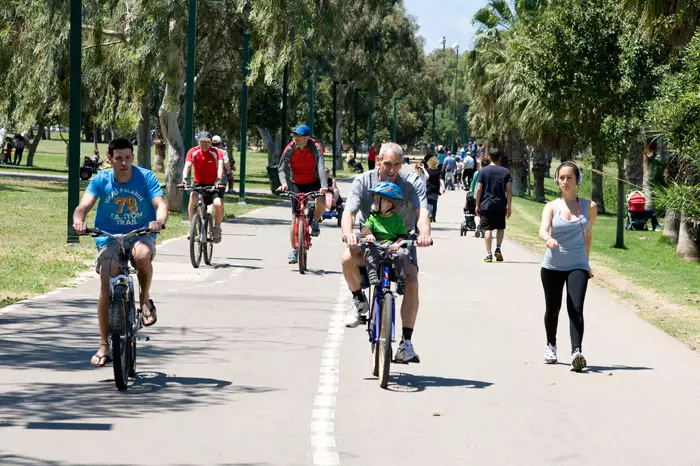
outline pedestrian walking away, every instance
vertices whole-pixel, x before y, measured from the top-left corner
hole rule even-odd
[[[436,221],[437,208],[439,196],[445,193],[446,190],[443,176],[439,166],[439,159],[434,156],[428,159],[428,160],[424,170],[427,175],[426,186],[426,191],[429,211],[431,222]]]
[[[566,283],[567,290],[567,307],[570,323],[571,353],[571,369],[578,372],[585,368],[587,363],[582,351],[582,342],[584,331],[584,321],[583,310],[588,281],[592,276],[589,260],[593,226],[597,216],[597,206],[595,202],[579,197],[577,193],[577,186],[582,183],[582,171],[575,163],[568,161],[556,167],[554,180],[561,192],[561,197],[545,205],[542,214],[539,236],[545,241],[547,247],[541,269],[541,277],[545,298],[546,310],[544,319],[547,342],[544,357],[546,363],[553,364],[557,362],[557,353],[556,338],[558,317],[562,302],[563,287]]]
[[[501,249],[506,227],[506,220],[511,214],[512,192],[512,180],[509,170],[501,166],[501,153],[496,147],[489,151],[489,157],[492,163],[480,170],[476,191],[476,213],[480,218],[480,230],[484,235],[487,253],[484,262],[493,262],[492,245],[493,241],[492,231],[497,230],[497,244],[495,252],[496,261],[500,262],[504,260]]]
[[[367,157],[368,169],[369,170],[373,170],[375,167],[377,152],[374,146],[374,144],[372,144],[369,148]]]
[[[418,233],[417,245],[421,248],[432,244],[427,198],[424,183],[415,173],[400,172],[403,165],[403,149],[396,143],[387,143],[382,146],[377,159],[378,168],[358,176],[354,180],[351,191],[347,198],[341,224],[343,239],[348,245],[342,256],[342,266],[343,274],[349,289],[352,294],[353,304],[346,316],[345,323],[346,327],[357,327],[361,321],[361,316],[366,315],[368,311],[367,299],[362,289],[361,267],[365,265],[365,258],[362,250],[358,245],[355,227],[357,219],[362,226],[370,216],[375,199],[373,188],[384,180],[393,183],[400,188],[403,199],[396,213],[400,216],[407,228],[417,227]],[[402,339],[394,359],[400,362],[420,362],[419,355],[415,352],[412,342],[412,338],[419,306],[418,285],[418,267],[417,254],[412,254],[411,263],[406,273],[406,284],[404,297],[401,307]]]

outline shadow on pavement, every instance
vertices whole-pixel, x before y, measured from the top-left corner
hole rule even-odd
[[[583,372],[602,373],[618,371],[637,371],[654,370],[653,368],[641,366],[632,366],[616,365],[611,366],[587,366]]]
[[[22,389],[0,394],[0,405],[4,406],[3,411],[4,419],[13,423],[36,422],[79,421],[94,419],[130,418],[167,412],[181,412],[198,406],[230,403],[235,394],[253,394],[264,393],[276,390],[272,388],[240,385],[234,385],[229,381],[205,378],[172,376],[156,372],[152,373],[146,372],[138,373],[128,391],[118,392],[111,377],[111,367],[102,372],[108,377],[99,383],[83,384],[47,383],[27,384]]]
[[[262,267],[250,265],[234,264],[228,264],[214,263],[211,268],[218,269],[226,269],[230,268],[234,269],[238,269],[259,270],[264,268]],[[216,260],[216,258],[213,259]]]
[[[449,387],[458,387],[476,389],[481,389],[490,387],[493,383],[489,382],[469,380],[465,379],[447,378],[436,376],[427,376],[404,373],[399,373],[395,374],[391,374],[391,384],[387,389],[391,391],[414,392],[423,392],[426,388]]]
[[[35,466],[39,465],[44,466],[89,466],[89,463],[75,463],[69,462],[48,460],[43,458],[35,458],[27,456],[10,454],[12,453],[0,452],[0,464],[14,466]],[[272,463],[259,463],[221,463],[213,464],[210,466],[268,466]],[[110,463],[114,466],[139,466],[134,463]],[[172,466],[186,466],[184,465],[172,464]]]
[[[289,226],[291,219],[265,218],[244,217],[240,217],[228,221],[225,223],[243,224],[260,226],[273,225],[284,225]]]
[[[337,271],[317,270],[307,270],[307,273],[320,276],[329,275],[341,275],[342,273],[341,271]]]

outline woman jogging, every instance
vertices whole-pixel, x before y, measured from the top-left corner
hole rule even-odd
[[[543,210],[539,235],[546,243],[546,250],[541,270],[541,276],[545,297],[546,309],[544,318],[547,341],[544,356],[545,363],[552,364],[557,363],[556,346],[556,338],[558,317],[562,301],[564,283],[567,289],[567,309],[570,321],[570,334],[572,350],[571,369],[579,373],[587,364],[582,352],[582,341],[584,330],[583,309],[588,280],[592,277],[589,260],[593,226],[597,215],[597,205],[592,201],[578,197],[577,187],[582,181],[582,171],[575,163],[567,161],[559,165],[555,171],[555,183],[561,191],[561,198],[547,203]]]

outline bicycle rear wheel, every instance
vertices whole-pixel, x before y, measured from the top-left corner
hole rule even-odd
[[[390,368],[390,364],[392,359],[392,330],[393,318],[392,314],[393,306],[393,294],[387,290],[382,297],[381,302],[382,304],[380,316],[380,325],[379,340],[377,345],[379,362],[379,382],[381,388],[386,388],[388,384]]]
[[[299,221],[297,225],[298,229],[297,234],[297,260],[299,272],[304,275],[307,268],[306,262],[307,258],[307,254],[305,244],[306,225],[303,221]]]
[[[211,265],[211,261],[213,253],[213,238],[211,234],[212,230],[212,218],[210,214],[207,214],[204,225],[204,233],[203,235],[206,239],[206,243],[204,243],[202,247],[204,255],[204,261],[206,265]]]
[[[128,302],[126,286],[118,285],[113,288],[113,293],[110,301],[109,316],[110,332],[112,345],[113,368],[115,384],[119,391],[123,391],[127,389],[128,381],[128,376],[131,365],[131,350],[128,336],[131,332],[128,328],[128,323],[126,319]]]
[[[198,207],[194,213],[191,221],[190,232],[190,255],[191,263],[194,268],[198,268],[201,262],[202,250],[201,237],[202,223]]]

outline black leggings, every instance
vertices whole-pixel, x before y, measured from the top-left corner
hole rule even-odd
[[[584,324],[583,309],[589,274],[587,270],[579,269],[567,271],[550,270],[541,268],[541,278],[545,295],[546,309],[544,320],[548,344],[555,345],[559,312],[561,307],[564,283],[567,287],[567,307],[570,323],[570,334],[572,350],[581,348],[584,331]]]

